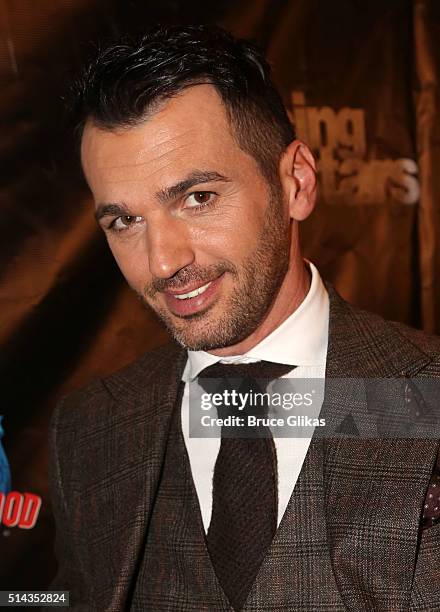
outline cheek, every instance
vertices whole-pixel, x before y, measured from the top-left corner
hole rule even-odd
[[[197,245],[199,254],[205,253],[206,255],[221,259],[227,259],[232,261],[236,261],[245,258],[255,247],[261,235],[261,231],[264,223],[264,215],[256,212],[258,210],[257,206],[253,207],[251,202],[249,206],[240,210],[234,210],[234,214],[226,214],[220,219],[213,218],[207,226],[198,230],[197,234],[193,234],[193,244]]]

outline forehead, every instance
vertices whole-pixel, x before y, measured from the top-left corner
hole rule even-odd
[[[228,119],[220,97],[212,85],[200,85],[188,88],[168,101],[156,112],[137,126],[113,131],[103,130],[90,123],[86,124],[82,141],[81,154],[84,171],[92,190],[101,190],[106,186],[131,185],[148,180],[152,186],[161,187],[164,182],[172,181],[194,168],[216,170],[228,174],[239,166],[244,171],[243,165],[250,164],[254,167],[254,160],[241,150],[232,135]]]

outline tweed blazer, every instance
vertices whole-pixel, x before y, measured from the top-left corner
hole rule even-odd
[[[147,354],[128,367],[63,399],[55,409],[51,423],[51,452],[50,475],[56,529],[56,550],[59,566],[52,588],[69,590],[73,610],[129,610],[163,463],[171,415],[186,359],[186,352],[173,343]],[[440,524],[421,532],[420,521],[426,491],[439,449],[439,441],[435,439],[334,439],[323,439],[323,473],[327,542],[334,575],[345,609],[355,612],[362,610],[440,610]],[[328,285],[330,300],[329,342],[326,377],[440,377],[440,339],[350,306]],[[339,397],[335,408],[342,416],[352,411],[349,400]]]

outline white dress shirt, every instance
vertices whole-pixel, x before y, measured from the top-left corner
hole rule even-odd
[[[204,527],[207,532],[211,518],[212,508],[213,472],[221,442],[220,438],[197,438],[189,437],[189,383],[195,379],[203,369],[217,362],[228,363],[248,363],[263,360],[296,366],[282,378],[325,378],[325,374],[328,340],[329,300],[327,292],[317,269],[311,262],[307,262],[312,275],[310,288],[303,302],[280,326],[244,355],[225,357],[219,357],[204,351],[188,351],[188,358],[182,377],[185,384],[181,413],[183,433],[199,503]],[[309,446],[311,437],[304,438],[273,438],[277,454],[278,476],[278,526],[282,518],[296,483]]]

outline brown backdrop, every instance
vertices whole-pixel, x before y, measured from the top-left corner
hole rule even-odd
[[[93,221],[91,201],[77,168],[73,143],[63,127],[61,94],[69,72],[80,61],[86,41],[120,31],[140,30],[153,23],[219,23],[238,35],[255,39],[267,50],[275,75],[299,135],[310,143],[319,160],[321,196],[317,212],[303,225],[303,250],[346,298],[361,306],[430,331],[440,331],[439,218],[440,174],[434,170],[440,161],[437,85],[440,55],[440,4],[434,0],[369,0],[219,0],[211,6],[191,0],[163,0],[159,3],[131,0],[0,0],[0,12],[1,212],[1,408],[6,433],[4,443],[11,465],[14,490],[35,492],[43,497],[42,513],[34,530],[2,530],[0,564],[1,588],[45,588],[54,572],[52,520],[47,492],[47,425],[55,401],[60,395],[125,364],[167,338],[151,314],[142,309],[121,278]]]

